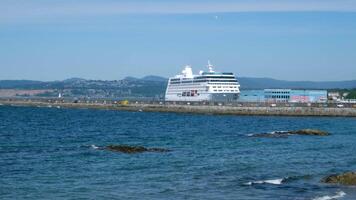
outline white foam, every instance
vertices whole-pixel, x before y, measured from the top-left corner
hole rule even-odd
[[[326,195],[327,196],[317,197],[312,200],[332,200],[341,198],[345,196],[347,194],[345,193],[346,192],[341,191],[337,192],[334,196],[330,196]]]
[[[283,178],[281,179],[274,179],[266,180],[254,181],[246,183],[244,184],[246,185],[261,184],[271,184],[278,185],[282,184],[282,183],[285,179]]]
[[[273,132],[269,132],[269,134],[280,134],[287,133],[290,131],[271,131]]]
[[[263,134],[268,135],[273,135],[278,134],[289,135],[291,135],[287,133],[290,131],[271,131],[273,132],[269,132],[260,134],[247,134],[248,137],[252,137],[256,135],[261,135],[262,137]]]
[[[92,148],[94,149],[98,149],[100,148],[95,145],[91,145]]]

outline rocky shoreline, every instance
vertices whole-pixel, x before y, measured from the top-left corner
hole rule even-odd
[[[347,173],[336,174],[330,175],[323,178],[321,182],[326,183],[333,184],[348,185],[352,186],[351,185],[355,186],[356,184],[356,172],[345,172]]]

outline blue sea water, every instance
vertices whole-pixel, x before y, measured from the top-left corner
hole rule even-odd
[[[326,199],[334,197],[338,199],[356,199],[356,188],[319,183],[321,178],[330,174],[356,170],[356,118],[300,117],[227,116],[112,111],[106,110],[68,109],[0,106],[0,199],[257,199]],[[157,153],[125,154],[95,149],[90,145],[105,146],[110,144],[123,144],[167,148],[173,151],[165,153]],[[249,137],[248,134],[298,129],[313,128],[329,131],[331,135],[326,137],[312,136],[291,136],[287,138],[261,138]]]

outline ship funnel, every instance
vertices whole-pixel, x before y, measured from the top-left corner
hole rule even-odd
[[[188,65],[186,66],[185,67],[185,68],[182,72],[183,76],[187,78],[192,78],[193,76],[192,68]]]

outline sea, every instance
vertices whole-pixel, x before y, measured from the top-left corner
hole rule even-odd
[[[267,199],[286,200],[307,200],[356,199],[356,187],[335,185],[322,183],[321,179],[327,175],[356,170],[356,118],[328,117],[228,116],[145,112],[132,112],[107,110],[28,107],[0,106],[0,199],[159,199],[230,199],[253,200]],[[287,137],[269,138],[253,137],[253,134],[270,133],[276,131],[297,130],[307,128],[318,129],[330,132],[331,136],[302,136],[292,135]],[[102,148],[108,145],[121,145],[167,148],[170,152],[149,152],[130,154],[108,151]]]

